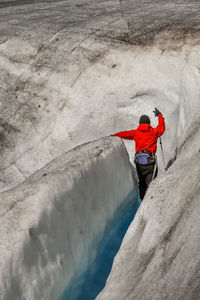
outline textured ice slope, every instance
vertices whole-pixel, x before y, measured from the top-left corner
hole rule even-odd
[[[111,221],[116,211],[133,197],[137,198],[137,186],[130,169],[127,151],[121,141],[115,138],[107,138],[88,144],[84,145],[65,154],[55,160],[17,187],[0,195],[0,209],[1,213],[0,226],[1,230],[0,251],[0,298],[5,300],[16,299],[41,299],[55,300],[62,293],[73,276],[81,273],[95,258],[98,245],[101,240],[106,227]]]

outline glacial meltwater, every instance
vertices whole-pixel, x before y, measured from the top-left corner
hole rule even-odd
[[[132,199],[127,202],[116,214],[112,222],[108,227],[104,234],[103,238],[98,249],[96,258],[89,267],[84,273],[80,274],[73,279],[70,284],[66,289],[60,299],[63,300],[92,300],[96,298],[96,297],[104,287],[107,279],[111,270],[114,258],[118,251],[121,245],[124,236],[138,209],[141,202],[139,197],[136,199]]]

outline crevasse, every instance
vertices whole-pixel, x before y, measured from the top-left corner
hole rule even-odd
[[[82,274],[78,274],[72,280],[67,287],[66,290],[61,297],[61,300],[91,300],[95,299],[98,294],[104,287],[112,266],[113,260],[120,247],[123,238],[127,230],[135,215],[140,204],[140,198],[135,199],[134,194],[124,200],[124,202],[115,214],[111,223],[107,228],[101,241],[97,249],[97,254],[94,260],[90,262],[88,268]]]

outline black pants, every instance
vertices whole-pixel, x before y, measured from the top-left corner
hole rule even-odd
[[[139,185],[140,197],[142,201],[144,197],[146,192],[149,185],[152,180],[157,177],[158,169],[156,165],[155,167],[155,164],[144,165],[136,164],[136,167],[139,180]],[[155,174],[153,179],[154,167],[155,168],[156,168]]]

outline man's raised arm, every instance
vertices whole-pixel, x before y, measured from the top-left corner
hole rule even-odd
[[[159,137],[164,133],[165,129],[165,124],[164,117],[163,117],[161,112],[160,112],[156,107],[154,112],[156,117],[157,115],[158,117],[158,124],[156,128],[154,129],[156,133],[157,137]]]

